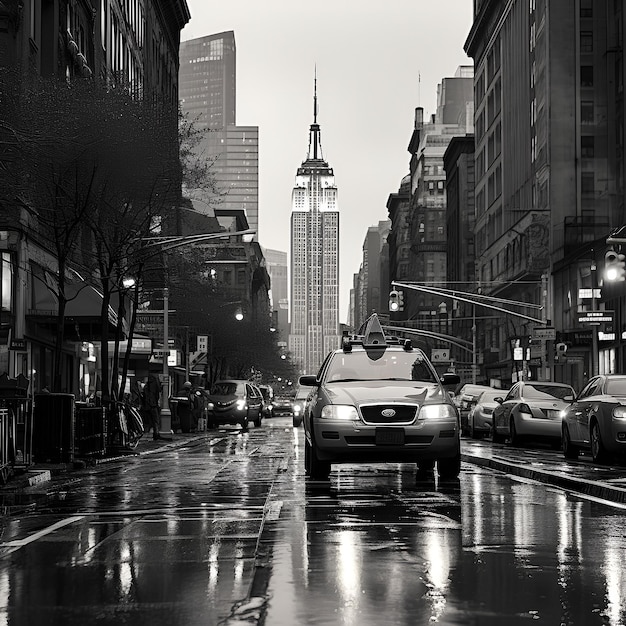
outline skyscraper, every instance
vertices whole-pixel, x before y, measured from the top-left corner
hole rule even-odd
[[[314,101],[314,119],[310,127],[308,155],[297,171],[295,185],[292,194],[291,237],[291,333],[289,339],[289,348],[294,362],[304,374],[316,373],[327,353],[340,345],[339,318],[339,213],[337,209],[337,192],[333,170],[323,158],[322,154],[320,126],[317,122],[317,95],[315,78]]]
[[[225,210],[244,209],[249,226],[258,231],[258,126],[236,126],[236,44],[233,30],[182,42],[180,46],[179,92],[182,109],[198,129],[209,131],[197,149],[214,163],[211,168],[220,197],[203,190],[187,190],[197,210],[211,215],[216,205]]]

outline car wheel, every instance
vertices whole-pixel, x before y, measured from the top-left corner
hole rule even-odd
[[[590,438],[592,458],[594,463],[601,464],[605,464],[609,462],[609,455],[602,441],[601,434],[598,422],[594,420],[591,425]]]
[[[571,439],[567,425],[563,425],[562,432],[562,448],[565,459],[578,459],[579,451],[578,447],[571,443]]]
[[[514,419],[515,418],[511,417],[510,422],[510,429],[509,442],[511,446],[520,446],[520,437],[517,433]]]
[[[292,415],[292,423],[293,427],[299,427],[302,423],[302,418],[303,417],[299,416]]]
[[[458,478],[461,467],[461,456],[460,453],[454,457],[450,458],[439,459],[437,462],[437,471],[440,478],[444,480],[449,480]]]
[[[317,457],[314,447],[305,438],[305,474],[313,479],[322,480],[328,479],[332,465],[326,461],[320,461]]]

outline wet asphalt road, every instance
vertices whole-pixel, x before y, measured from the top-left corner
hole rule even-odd
[[[147,454],[69,474],[29,490],[41,496],[34,510],[3,519],[0,541],[0,625],[77,624],[228,624],[308,625],[453,624],[599,624],[626,624],[626,577],[624,573],[626,525],[623,506],[503,473],[486,465],[485,459],[507,459],[517,464],[620,485],[626,475],[626,467],[598,468],[583,457],[577,464],[566,463],[558,453],[537,448],[515,450],[482,442],[463,441],[464,461],[460,480],[441,484],[434,480],[416,483],[414,467],[408,465],[336,466],[329,482],[306,481],[303,472],[303,430],[290,428],[290,418],[276,418],[245,434],[231,427],[174,441],[162,449],[151,450],[152,442],[139,443]]]

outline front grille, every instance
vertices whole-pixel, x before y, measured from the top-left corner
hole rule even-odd
[[[375,425],[395,424],[404,423],[410,423],[414,421],[419,407],[415,405],[403,405],[391,404],[361,405],[360,408],[361,414],[365,423]],[[393,415],[383,415],[383,412],[393,412]]]
[[[348,445],[376,445],[375,436],[371,435],[349,435],[345,436],[345,440]],[[432,443],[433,437],[429,435],[406,435],[404,445],[428,445]]]

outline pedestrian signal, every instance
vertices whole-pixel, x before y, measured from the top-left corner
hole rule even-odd
[[[605,261],[604,276],[607,281],[611,282],[626,281],[626,256],[612,249],[605,252]]]

